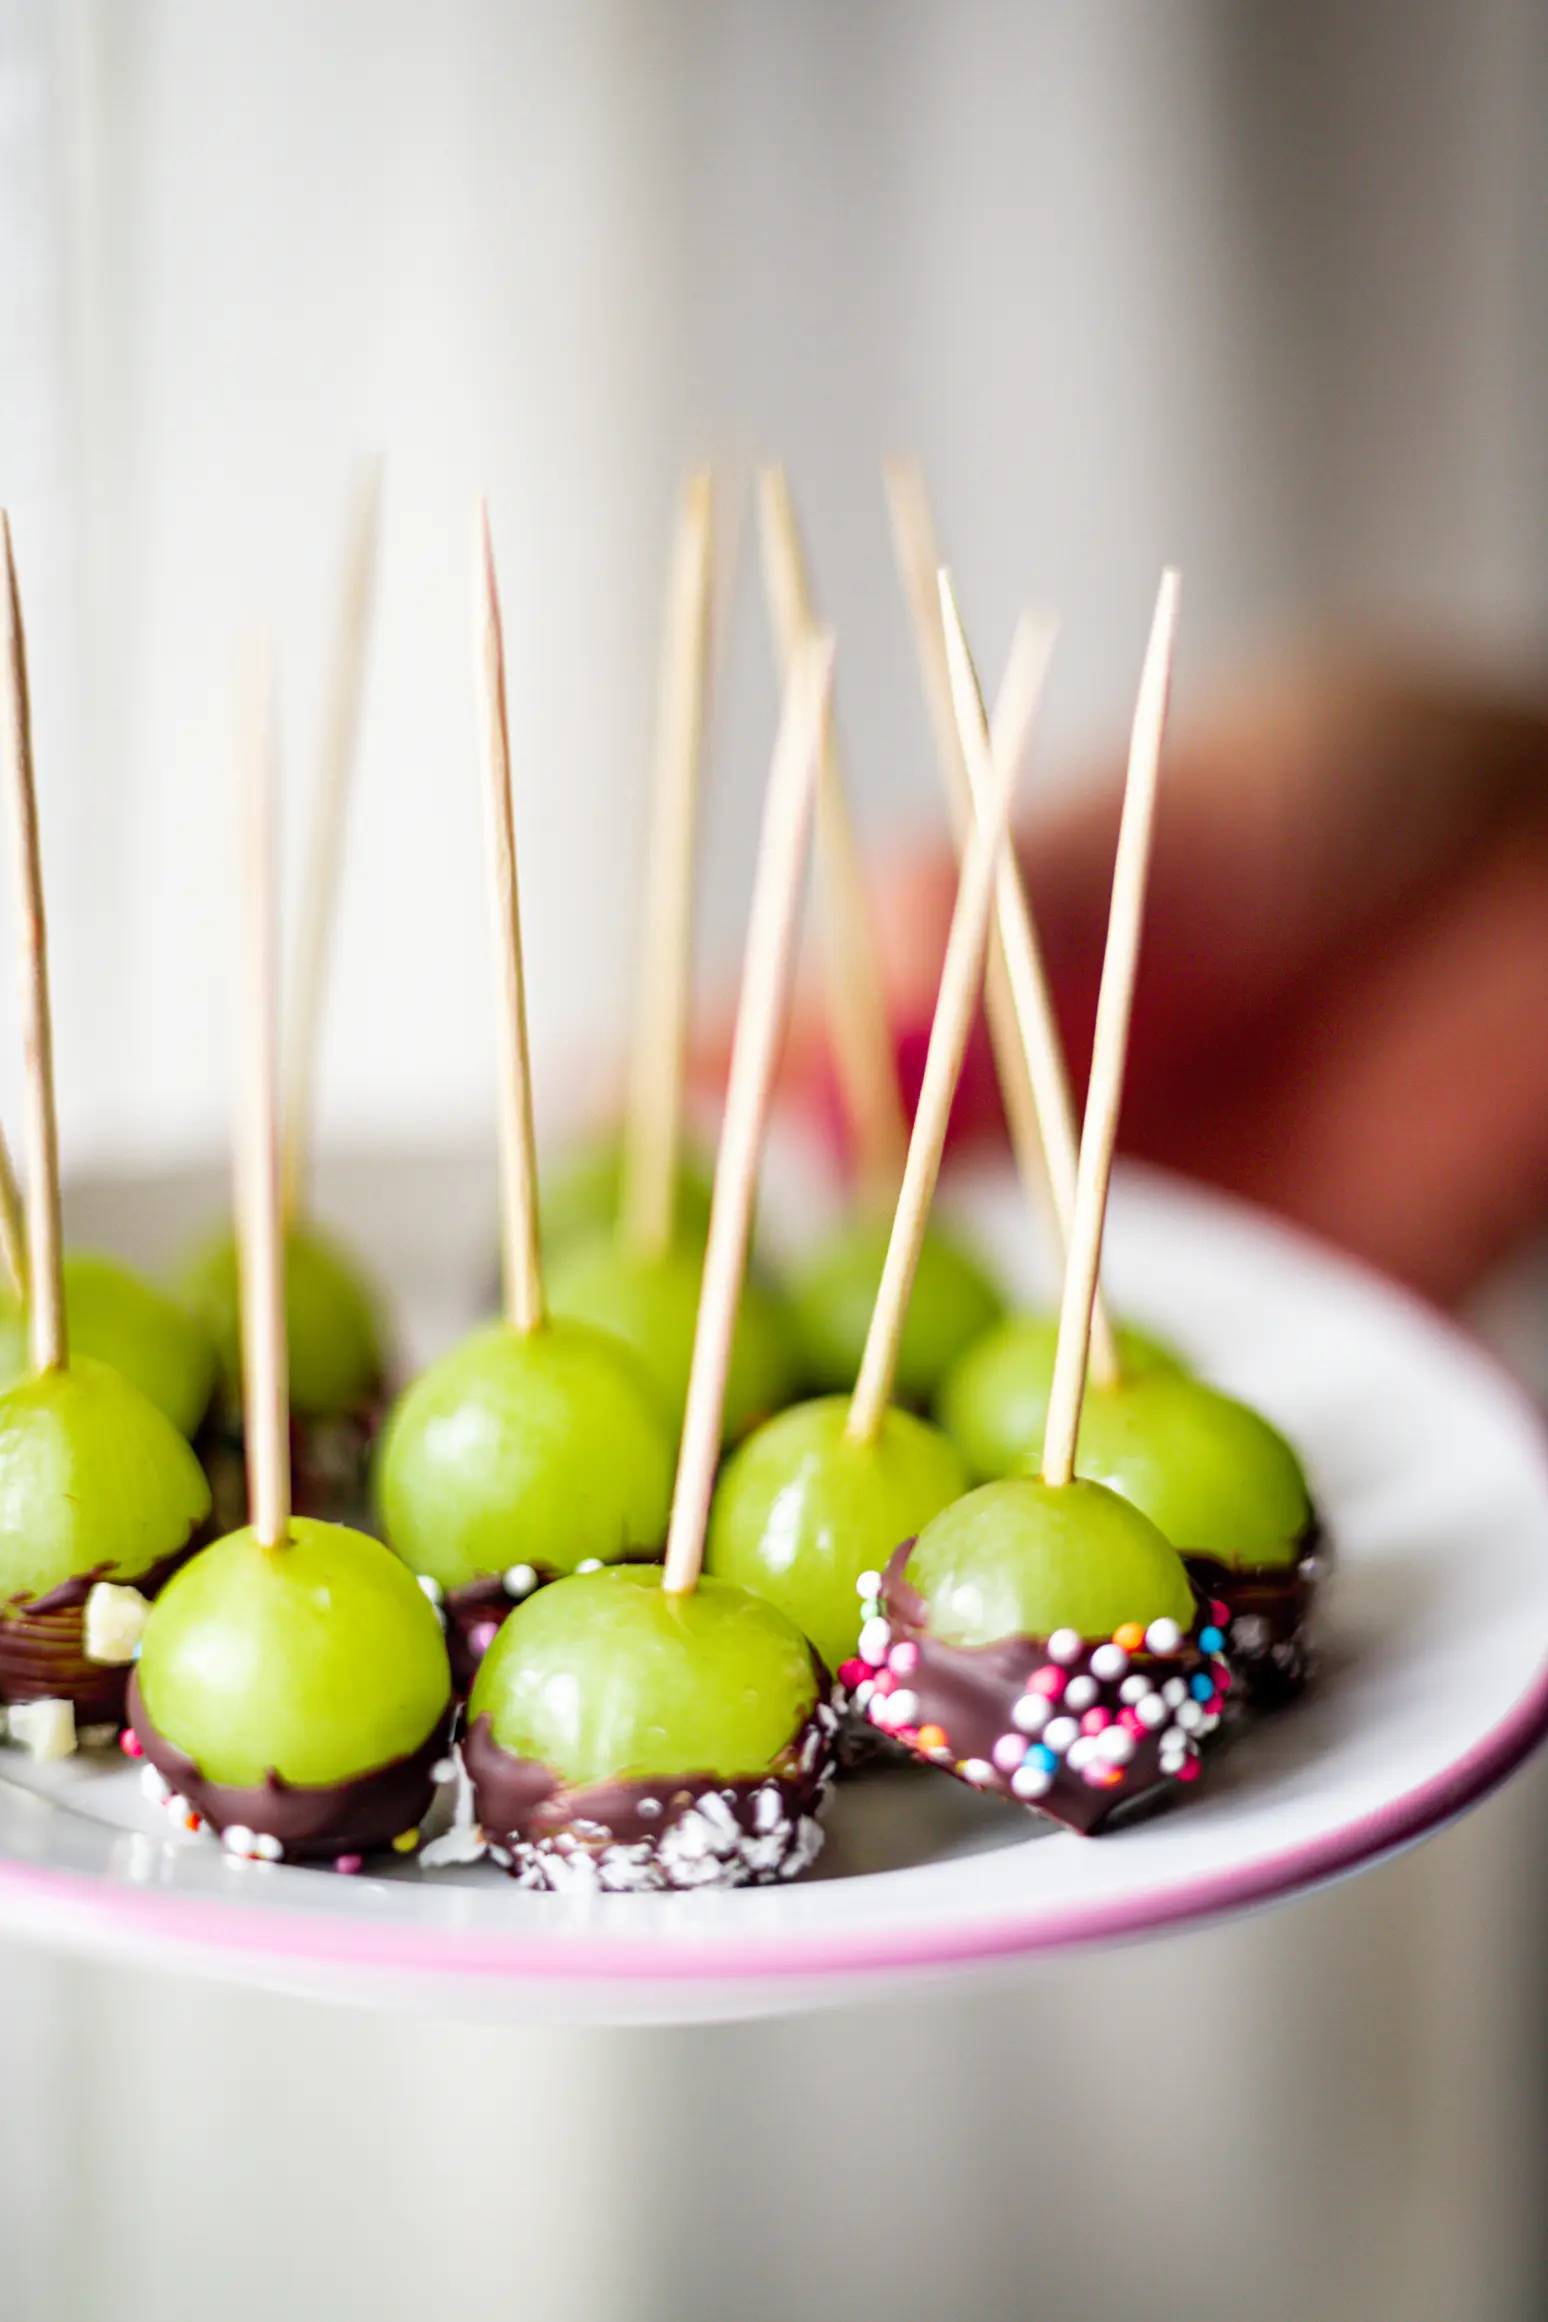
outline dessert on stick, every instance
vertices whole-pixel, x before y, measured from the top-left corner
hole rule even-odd
[[[389,1359],[383,1297],[354,1253],[309,1215],[308,1193],[318,1054],[343,861],[346,818],[355,772],[378,557],[382,467],[377,459],[360,478],[351,512],[330,668],[284,1059],[282,1182],[293,1485],[298,1511],[359,1521],[367,1515],[369,1460],[384,1410]],[[217,1521],[227,1529],[245,1515],[246,1466],[242,1427],[240,1272],[235,1239],[228,1226],[195,1251],[183,1270],[179,1288],[214,1340],[219,1363],[219,1391],[199,1445],[214,1488]]]
[[[968,1488],[961,1458],[943,1432],[895,1404],[894,1387],[913,1280],[944,1151],[950,1111],[981,986],[997,859],[1004,846],[1012,799],[1046,665],[1049,637],[1029,620],[1018,629],[1009,676],[1018,713],[1006,735],[994,789],[965,853],[921,1089],[882,1276],[852,1394],[797,1404],[765,1425],[735,1453],[719,1479],[709,1533],[708,1570],[762,1594],[796,1621],[845,1685],[867,1675],[855,1658],[861,1621],[856,1585]]]
[[[857,1373],[886,1260],[893,1214],[907,1154],[908,1127],[870,902],[848,806],[836,737],[830,732],[824,751],[817,808],[818,886],[824,954],[823,988],[836,1076],[850,1144],[854,1198],[851,1214],[803,1257],[786,1282],[810,1390],[847,1394]],[[983,1266],[958,1237],[932,1223],[921,1246],[897,1370],[897,1399],[910,1407],[926,1408],[952,1359],[1001,1313],[1000,1295]],[[796,646],[815,626],[811,587],[785,471],[771,466],[759,478],[759,519],[766,594],[779,664],[787,671]]]
[[[1200,1742],[1218,1727],[1230,1681],[1219,1624],[1197,1599],[1182,1560],[1160,1530],[1125,1499],[1075,1474],[1074,1462],[1140,932],[1176,616],[1177,576],[1163,575],[1135,715],[1041,1473],[984,1485],[947,1509],[862,1581],[864,1617],[853,1698],[876,1727],[975,1786],[1018,1799],[1078,1832],[1096,1832],[1117,1807],[1198,1776]]]
[[[785,1010],[816,771],[831,684],[832,645],[816,643],[798,655],[788,685],[767,795],[687,1404],[663,1567],[610,1569],[562,1580],[512,1613],[483,1661],[470,1696],[464,1757],[478,1826],[494,1857],[524,1883],[570,1891],[730,1886],[794,1876],[816,1855],[836,1722],[823,1670],[802,1632],[760,1596],[700,1574],[738,1297],[745,1271],[760,1158]]]
[[[474,600],[493,929],[498,976],[499,1160],[504,1311],[434,1363],[411,1384],[392,1411],[381,1441],[376,1481],[387,1538],[446,1614],[457,1684],[464,1689],[509,1607],[543,1583],[585,1565],[658,1555],[670,1498],[671,1436],[648,1375],[630,1349],[608,1333],[548,1313],[538,1229],[537,1187],[501,621],[487,514],[479,504],[474,540]]]
[[[266,684],[245,707],[245,1080],[235,1141],[250,1523],[197,1553],[166,1588],[146,1623],[129,1697],[133,1752],[144,1757],[146,1789],[188,1828],[208,1824],[235,1856],[329,1861],[352,1870],[376,1847],[414,1848],[449,1746],[452,1716],[451,1677],[441,1624],[417,1583],[391,1551],[358,1530],[294,1513],[292,1506],[274,1022],[272,751]]]
[[[13,1265],[24,1265],[29,1284],[27,1374],[0,1394],[0,1700],[31,1707],[12,1733],[32,1730],[53,1755],[73,1746],[76,1725],[118,1725],[130,1650],[123,1620],[101,1616],[105,1606],[140,1607],[189,1553],[209,1516],[209,1488],[189,1445],[161,1410],[117,1370],[70,1349],[65,1302],[47,943],[23,623],[8,518],[0,511],[0,673],[6,806],[12,823],[25,1054],[26,1260],[15,1246],[16,1212],[6,1229]]]
[[[690,1019],[694,872],[710,666],[713,524],[712,479],[702,470],[687,485],[673,554],[663,648],[652,829],[647,861],[644,937],[616,1216],[551,1257],[549,1295],[554,1313],[596,1325],[625,1341],[648,1372],[674,1430],[682,1425],[704,1257],[704,1236],[692,1227],[692,1178],[682,1170],[684,1096]],[[774,1291],[754,1278],[747,1282],[738,1313],[724,1412],[725,1433],[731,1441],[787,1400],[795,1384],[796,1356],[789,1319]]]

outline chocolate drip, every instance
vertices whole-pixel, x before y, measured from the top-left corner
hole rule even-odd
[[[788,1745],[762,1774],[727,1777],[707,1771],[596,1783],[571,1790],[543,1764],[520,1757],[494,1740],[487,1714],[476,1718],[461,1747],[479,1822],[495,1858],[524,1884],[570,1890],[627,1891],[752,1883],[791,1877],[813,1860],[821,1841],[817,1820],[831,1776],[835,1720],[823,1677],[819,1698]]]
[[[1230,1566],[1210,1557],[1188,1554],[1184,1560],[1198,1590],[1224,1608],[1230,1659],[1241,1674],[1253,1707],[1270,1708],[1295,1698],[1315,1673],[1316,1659],[1313,1618],[1318,1591],[1331,1559],[1331,1548],[1321,1520],[1314,1512],[1298,1542],[1295,1560],[1283,1565]]]
[[[184,1546],[134,1575],[105,1562],[35,1597],[17,1595],[0,1606],[0,1698],[7,1702],[66,1697],[73,1703],[78,1725],[122,1723],[129,1667],[89,1662],[84,1652],[84,1608],[93,1587],[101,1580],[135,1589],[150,1600],[209,1537],[208,1524],[198,1527]]]
[[[188,1805],[218,1832],[237,1827],[278,1838],[286,1857],[297,1860],[326,1860],[373,1851],[420,1827],[436,1790],[434,1768],[447,1757],[454,1713],[450,1705],[415,1752],[336,1784],[294,1786],[272,1769],[258,1786],[226,1785],[205,1778],[191,1759],[157,1732],[147,1713],[134,1676],[128,1691],[129,1720],[147,1761]]]
[[[940,1764],[973,1787],[1013,1799],[1083,1835],[1095,1835],[1120,1809],[1198,1773],[1198,1740],[1217,1727],[1230,1675],[1223,1660],[1199,1647],[1197,1635],[1211,1624],[1208,1609],[1200,1606],[1192,1633],[1173,1654],[1138,1649],[1125,1657],[1120,1678],[1098,1678],[1090,1665],[1107,1640],[1087,1640],[1072,1657],[1056,1661],[1045,1639],[1018,1635],[973,1648],[948,1645],[930,1634],[926,1602],[903,1575],[913,1540],[896,1549],[882,1577],[881,1614],[890,1632],[888,1653],[899,1643],[912,1649],[910,1664],[902,1675],[883,1662],[851,1689],[858,1708],[924,1762]],[[1039,1690],[1031,1683],[1045,1671],[1060,1690],[1049,1702],[1048,1720],[1103,1712],[1102,1730],[1116,1727],[1128,1736],[1122,1762],[1090,1761],[1097,1778],[1070,1764],[1064,1749],[1048,1753],[1054,1762],[1031,1773],[1037,1791],[1015,1789],[1019,1768],[1002,1763],[1003,1744],[1014,1743],[1037,1756],[1039,1732],[1018,1727],[1017,1706]],[[1121,1693],[1128,1678],[1146,1678],[1158,1704],[1168,1684],[1182,1690],[1163,1721],[1147,1726]],[[1071,1712],[1062,1693],[1082,1678],[1093,1686],[1093,1699]],[[889,1724],[887,1704],[898,1690],[913,1698],[905,1722]],[[1193,1691],[1194,1679],[1207,1679],[1209,1707]],[[932,1744],[922,1740],[933,1727],[944,1739]],[[1178,1714],[1194,1729],[1184,1734]]]

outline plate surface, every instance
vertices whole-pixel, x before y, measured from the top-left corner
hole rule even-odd
[[[1152,1930],[1287,1896],[1409,1844],[1462,1810],[1510,1772],[1548,1729],[1548,1463],[1537,1415],[1482,1351],[1420,1305],[1307,1241],[1234,1206],[1148,1175],[1128,1175],[1115,1190],[1107,1281],[1117,1305],[1176,1338],[1208,1374],[1267,1409],[1303,1447],[1340,1559],[1326,1614],[1327,1671],[1311,1699],[1232,1744],[1183,1806],[1095,1843],[1049,1833],[936,1772],[890,1774],[839,1791],[819,1874],[788,1888],[679,1896],[570,1898],[520,1892],[491,1868],[357,1878],[228,1860],[208,1839],[171,1838],[122,1760],[82,1757],[49,1769],[0,1753],[0,1928],[83,1950],[288,1989],[473,2015],[659,2022],[756,2014]],[[415,1352],[456,1328],[483,1270],[486,1179],[471,1164],[376,1165],[372,1202],[356,1202],[344,1171],[331,1204],[365,1227],[402,1291]],[[185,1186],[82,1193],[76,1214],[94,1236],[155,1256],[166,1221],[190,1214]],[[1008,1177],[959,1187],[958,1204],[1019,1287],[1035,1287],[1034,1241]]]

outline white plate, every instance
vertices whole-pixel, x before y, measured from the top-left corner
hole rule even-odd
[[[819,1874],[792,1887],[673,1897],[562,1898],[519,1891],[490,1867],[431,1875],[410,1864],[371,1878],[233,1862],[206,1839],[171,1838],[125,1763],[82,1758],[50,1769],[0,1755],[0,1928],[103,1955],[207,1971],[254,1984],[476,2015],[658,2022],[751,2015],[1155,1929],[1285,1896],[1375,1860],[1437,1827],[1506,1776],[1548,1728],[1548,1467],[1536,1414],[1477,1346],[1398,1291],[1242,1208],[1137,1174],[1116,1190],[1108,1278],[1122,1309],[1173,1334],[1217,1378],[1265,1407],[1303,1446],[1338,1548],[1326,1676],[1310,1700],[1237,1741],[1179,1809],[1095,1842],[1053,1833],[933,1772],[887,1776],[841,1790]],[[376,1168],[372,1207],[343,1182],[338,1202],[392,1256],[420,1338],[444,1336],[482,1269],[487,1202],[473,1164]],[[186,1187],[83,1199],[77,1214],[93,1233],[154,1251],[170,1217],[188,1218]],[[999,1177],[968,1189],[966,1206],[1009,1274],[1030,1281],[1033,1255],[1014,1187]]]

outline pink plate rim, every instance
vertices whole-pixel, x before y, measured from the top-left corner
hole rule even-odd
[[[1376,1861],[1439,1828],[1505,1781],[1548,1734],[1547,1666],[1498,1726],[1449,1768],[1389,1803],[1318,1838],[1247,1866],[1131,1897],[1040,1910],[1033,1922],[1013,1913],[989,1924],[886,1937],[705,1941],[671,1950],[639,1939],[578,1946],[568,1937],[473,1934],[312,1919],[304,1914],[189,1896],[173,1901],[105,1885],[89,1876],[0,1861],[0,1885],[63,1904],[82,1922],[128,1923],[142,1939],[306,1963],[341,1971],[418,1976],[520,1976],[560,1982],[744,1982],[831,1977],[875,1971],[914,1972],[1028,1956],[1123,1938],[1279,1900]]]

